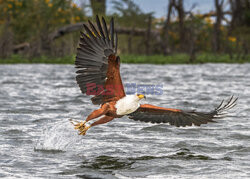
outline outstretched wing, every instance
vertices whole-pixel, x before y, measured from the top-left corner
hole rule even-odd
[[[237,98],[232,97],[231,97],[226,104],[223,100],[221,103],[217,108],[210,112],[185,111],[177,109],[165,108],[154,106],[149,104],[145,104],[141,105],[139,109],[133,113],[129,114],[129,118],[138,121],[156,123],[168,123],[175,126],[179,127],[192,126],[192,124],[199,126],[202,124],[206,124],[209,122],[216,122],[212,119],[220,117],[227,111],[236,105]]]
[[[77,73],[76,80],[83,94],[92,95],[96,95],[91,99],[93,104],[101,104],[110,101],[117,100],[125,96],[124,88],[122,82],[120,75],[120,58],[116,56],[117,50],[117,35],[114,31],[114,21],[112,17],[110,24],[110,29],[108,30],[105,20],[102,16],[102,23],[97,15],[96,18],[97,28],[89,21],[89,26],[83,24],[85,32],[81,32],[81,35],[79,47],[77,50],[77,54],[75,64],[78,69]]]

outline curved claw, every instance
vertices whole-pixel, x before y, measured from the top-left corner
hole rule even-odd
[[[87,131],[90,127],[91,126],[86,126],[85,124],[85,127],[80,129],[79,130],[79,135],[85,135]]]
[[[81,122],[77,121],[73,121],[71,118],[70,121],[74,126],[74,130],[75,129],[79,131],[79,135],[85,135],[87,130],[91,127],[90,126],[86,126],[86,121]]]
[[[85,127],[85,123],[84,122],[80,122],[76,124],[73,125],[75,126],[74,129],[79,130]]]

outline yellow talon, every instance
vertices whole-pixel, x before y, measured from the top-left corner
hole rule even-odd
[[[86,126],[86,121],[81,122],[70,120],[70,122],[74,125],[74,129],[79,130],[79,135],[85,135],[87,130],[91,127],[90,126]]]
[[[85,127],[85,123],[83,122],[81,122],[73,125],[76,126],[73,128],[77,130],[78,129],[84,128]]]
[[[85,124],[85,127],[80,129],[79,130],[80,134],[79,132],[79,135],[85,135],[87,131],[91,126],[86,126]]]

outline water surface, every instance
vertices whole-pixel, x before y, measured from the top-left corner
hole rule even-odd
[[[218,123],[213,123],[196,127],[179,128],[165,124],[154,124],[142,123],[126,118],[116,119],[107,124],[95,127],[89,130],[86,136],[79,136],[67,119],[72,118],[82,120],[93,110],[98,107],[91,104],[89,97],[82,95],[75,81],[75,68],[70,65],[0,65],[0,177],[23,178],[69,178],[73,177],[86,178],[180,178],[250,178],[250,110],[249,106],[250,100],[250,64],[215,64],[193,65],[122,65],[121,69],[123,82],[134,82],[138,84],[163,84],[164,88],[163,95],[156,96],[152,95],[147,96],[147,102],[165,107],[188,109],[199,109],[203,111],[208,111],[216,107],[222,99],[227,98],[234,94],[240,98],[237,107],[233,109],[227,118],[218,120]]]

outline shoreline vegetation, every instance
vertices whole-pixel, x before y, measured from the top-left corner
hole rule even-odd
[[[142,11],[145,4],[137,4],[137,1],[131,0],[90,0],[87,2],[76,3],[77,0],[0,0],[0,64],[32,63],[55,64],[73,64],[79,43],[84,44],[87,39],[83,34],[83,41],[78,38],[82,36],[80,31],[87,34],[88,38],[92,39],[93,35],[90,31],[103,37],[109,34],[110,30],[110,23],[114,24],[114,30],[119,37],[118,44],[118,52],[122,54],[120,59],[124,63],[149,64],[191,64],[214,63],[243,63],[250,62],[250,5],[249,0],[211,0],[210,4],[211,6],[206,12],[192,1],[188,2],[181,0],[171,0],[160,3],[166,10],[162,17],[155,17],[155,12],[150,10],[146,12]],[[189,3],[188,5],[193,8],[186,9],[185,3]],[[107,6],[112,7],[112,12]],[[97,20],[97,14],[101,21]]]
[[[203,54],[198,54],[195,61],[194,62],[190,62],[189,57],[187,54],[175,54],[166,56],[160,55],[151,55],[147,56],[143,55],[120,55],[122,63],[133,64],[191,64],[212,63],[250,63],[250,55],[246,56],[245,57],[244,59],[235,55],[234,56],[232,60],[229,55],[225,54],[217,54],[217,55],[205,53]],[[0,59],[0,64],[74,64],[75,59],[75,55],[66,56],[62,57],[50,57],[44,56],[33,58],[29,58],[23,57],[19,55],[12,55],[11,57],[4,59]]]

